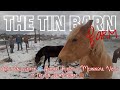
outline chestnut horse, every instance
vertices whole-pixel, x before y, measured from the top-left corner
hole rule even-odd
[[[88,37],[87,37],[89,30],[93,29],[91,28],[93,20],[89,20],[85,25],[79,25],[75,28],[74,28],[70,34],[67,39],[67,41],[65,45],[59,54],[59,59],[61,59],[63,65],[67,63],[71,63],[75,61],[79,61],[80,62],[80,66],[88,66],[84,68],[81,68],[84,74],[89,73],[90,78],[93,79],[111,79],[112,77],[113,72],[112,70],[110,71],[109,72],[108,67],[113,67],[112,59],[110,57],[107,53],[106,49],[105,48],[104,43],[102,39],[96,40],[97,31],[95,30],[93,34],[93,37],[92,37],[94,41],[95,42],[93,46],[90,43],[90,41]],[[90,72],[90,68],[98,68],[96,69],[102,68],[102,70],[97,70],[99,71],[95,70],[93,71],[91,70]]]

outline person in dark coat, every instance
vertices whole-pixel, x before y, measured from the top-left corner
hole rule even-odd
[[[16,42],[18,46],[18,51],[19,49],[19,44],[21,47],[21,51],[23,49],[22,46],[22,38],[19,34],[16,38]]]
[[[28,43],[29,39],[29,38],[27,34],[25,34],[24,39],[24,41],[26,45],[26,51],[27,49],[28,47],[29,49],[29,41]]]
[[[10,52],[11,53],[15,53],[13,52],[14,46],[15,41],[13,37],[14,36],[10,36],[9,40]]]

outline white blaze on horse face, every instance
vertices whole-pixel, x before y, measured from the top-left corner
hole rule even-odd
[[[70,15],[69,18],[70,22],[69,25],[69,29],[71,32],[73,28],[75,28],[79,23],[80,25],[80,17],[76,15]]]

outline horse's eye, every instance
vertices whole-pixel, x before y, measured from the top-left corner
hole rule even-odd
[[[76,42],[78,40],[74,38],[72,41],[72,42]]]

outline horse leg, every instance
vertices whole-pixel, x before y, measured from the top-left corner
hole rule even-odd
[[[48,57],[48,69],[50,66],[50,57]]]
[[[47,57],[45,56],[44,65],[43,63],[43,68],[44,70],[46,59],[47,61]]]

